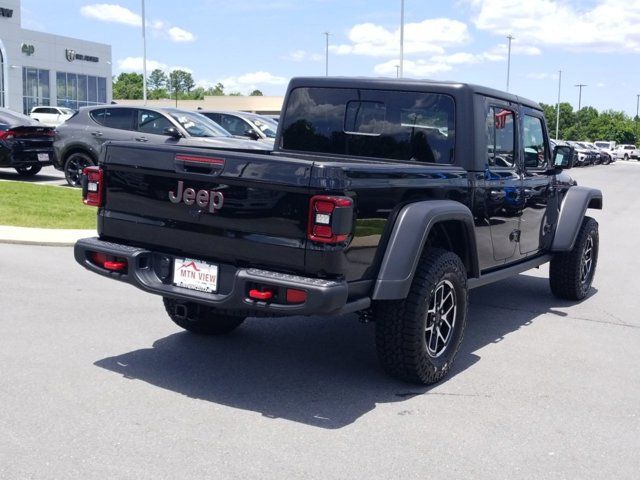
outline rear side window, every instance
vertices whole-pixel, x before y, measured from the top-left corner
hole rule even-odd
[[[283,149],[307,152],[319,152],[353,156],[358,156],[431,163],[452,163],[454,154],[455,135],[454,98],[443,94],[376,90],[328,88],[298,88],[291,91],[283,125]]]
[[[102,122],[98,122],[107,127],[116,129],[127,130],[134,130],[134,115],[136,111],[135,109],[127,108],[112,108],[110,109],[105,109],[103,115]]]
[[[513,111],[499,107],[490,107],[486,120],[486,125],[488,153],[488,163],[489,167],[514,168],[516,159],[515,154],[515,115]]]

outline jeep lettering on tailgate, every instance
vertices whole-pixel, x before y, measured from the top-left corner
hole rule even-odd
[[[184,188],[184,181],[178,181],[176,192],[170,190],[168,194],[170,202],[177,204],[183,202],[187,205],[192,205],[196,202],[199,207],[204,208],[208,206],[209,213],[214,213],[222,208],[224,203],[224,196],[222,192],[211,191],[203,189],[197,191],[192,188]]]

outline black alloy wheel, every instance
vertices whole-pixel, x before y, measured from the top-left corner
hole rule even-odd
[[[66,182],[73,187],[81,187],[81,179],[84,168],[95,165],[93,159],[86,154],[81,152],[77,152],[69,156],[65,163],[64,170]]]

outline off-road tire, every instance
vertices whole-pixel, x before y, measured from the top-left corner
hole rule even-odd
[[[95,165],[95,161],[87,154],[83,152],[77,152],[70,155],[66,160],[64,164],[64,170],[65,178],[68,184],[73,187],[81,187],[81,177],[83,169],[86,167]]]
[[[43,166],[37,165],[31,165],[33,166],[25,167],[16,167],[15,169],[20,176],[27,177],[32,177],[36,175],[41,171],[42,167]]]
[[[226,314],[222,314],[214,308],[194,303],[182,302],[169,298],[163,297],[164,305],[168,315],[175,324],[188,331],[196,334],[207,335],[223,335],[231,332],[241,325],[246,318],[243,316],[235,316]],[[177,315],[174,308],[179,304],[185,306],[190,314],[186,317]]]
[[[595,273],[598,257],[599,244],[598,225],[597,221],[591,217],[585,216],[583,220],[572,251],[555,254],[550,263],[550,285],[552,293],[559,298],[569,300],[581,300],[586,297],[590,289]],[[583,279],[583,263],[586,251],[590,244],[591,250],[591,264],[588,274]]]
[[[453,253],[442,249],[433,248],[425,251],[419,261],[408,296],[405,300],[381,301],[374,303],[374,317],[376,324],[376,346],[379,359],[385,371],[395,377],[408,382],[423,384],[433,384],[445,377],[450,369],[460,346],[466,324],[468,297],[466,270],[460,258]],[[427,329],[428,313],[435,291],[444,282],[451,285],[454,295],[455,308],[454,313],[455,322],[451,330],[451,337],[439,356],[435,357],[429,353],[427,345],[428,333]]]

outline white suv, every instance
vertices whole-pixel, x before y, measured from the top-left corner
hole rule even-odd
[[[41,106],[37,106],[32,108],[29,116],[35,120],[37,120],[42,124],[48,126],[53,126],[55,127],[60,125],[75,114],[75,111],[71,109],[63,107]]]
[[[623,144],[622,145],[618,145],[615,151],[616,158],[619,159],[629,160],[630,159],[638,159],[640,156],[640,152],[635,145]]]

